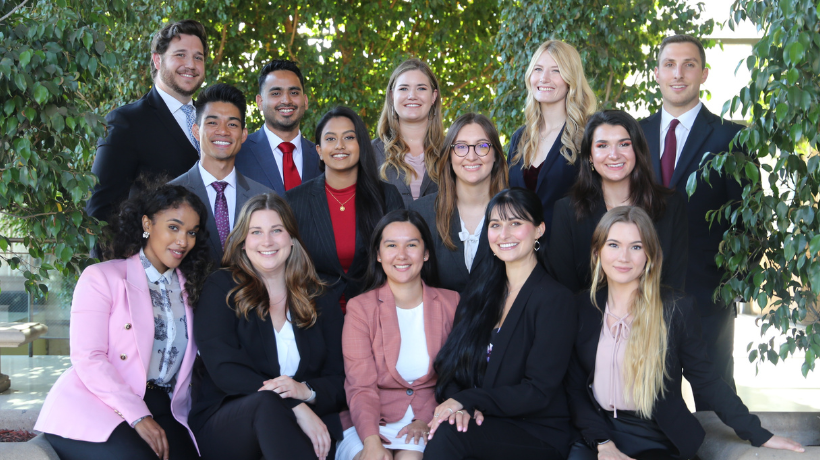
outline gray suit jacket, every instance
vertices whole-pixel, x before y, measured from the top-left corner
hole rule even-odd
[[[410,186],[405,183],[404,174],[400,174],[396,169],[391,167],[386,172],[387,178],[387,182],[395,186],[401,195],[405,208],[409,208],[410,204],[414,201],[411,193]],[[437,184],[431,180],[426,171],[425,171],[420,189],[419,198],[438,192]],[[384,142],[379,138],[375,138],[371,143],[376,154],[377,167],[380,168],[385,161],[385,157]]]
[[[209,235],[208,242],[211,256],[216,266],[221,265],[223,250],[216,225],[213,209],[211,207],[205,185],[199,170],[197,162],[190,170],[169,182],[170,184],[183,186],[198,196],[206,206],[210,215],[206,225]],[[256,195],[274,192],[269,188],[243,176],[240,172],[236,170],[237,182],[236,201],[234,223],[238,219],[241,209],[248,200]]]

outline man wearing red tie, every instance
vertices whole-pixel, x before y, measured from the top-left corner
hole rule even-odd
[[[683,191],[691,174],[699,169],[699,165],[705,153],[715,154],[728,151],[730,142],[742,126],[722,119],[709,111],[699,99],[700,86],[707,80],[709,69],[705,67],[705,51],[699,40],[686,34],[665,38],[661,44],[654,74],[663,97],[663,109],[640,122],[650,149],[657,180],[668,187]],[[696,193],[688,200],[689,232],[689,259],[685,286],[688,293],[696,297],[702,324],[702,333],[717,373],[734,389],[732,353],[736,312],[734,304],[723,299],[713,302],[713,294],[720,283],[724,271],[718,269],[714,259],[724,232],[729,228],[725,220],[710,225],[706,220],[706,213],[730,202],[738,202],[741,198],[742,188],[736,181],[726,175],[711,174],[711,185],[702,180],[698,174]],[[708,406],[695,394],[697,410],[711,410]]]
[[[282,195],[287,191],[319,175],[319,158],[314,144],[303,137],[300,130],[300,123],[308,106],[308,99],[304,90],[304,77],[295,63],[287,60],[274,60],[262,68],[259,78],[259,93],[256,97],[257,104],[265,119],[265,123],[261,129],[249,135],[236,158],[236,167],[239,172]]]

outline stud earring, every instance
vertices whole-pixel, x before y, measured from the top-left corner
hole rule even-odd
[[[144,231],[142,235],[143,238],[146,239],[149,237],[150,233],[148,231]]]

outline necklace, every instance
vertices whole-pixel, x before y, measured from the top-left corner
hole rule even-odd
[[[329,190],[326,185],[326,189],[328,193],[335,200],[339,203],[340,207],[340,211],[344,212],[346,210],[345,206],[349,201],[355,197],[355,193],[343,203],[336,198],[330,190]]]

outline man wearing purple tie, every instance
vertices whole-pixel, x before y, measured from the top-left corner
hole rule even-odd
[[[272,190],[240,174],[234,166],[236,156],[247,136],[245,125],[246,104],[243,93],[231,85],[219,83],[203,89],[194,105],[196,109],[196,120],[192,130],[201,147],[201,159],[188,171],[169,183],[183,186],[195,193],[203,202],[208,204],[209,216],[206,226],[209,233],[208,243],[211,255],[216,265],[220,265],[225,241],[233,226],[236,218],[245,202],[255,195],[272,192]]]
[[[699,99],[700,86],[706,81],[710,70],[705,66],[705,50],[698,39],[687,35],[677,35],[665,38],[661,44],[654,74],[663,97],[663,107],[661,111],[641,121],[651,153],[656,179],[668,187],[683,191],[691,174],[697,170],[705,153],[715,154],[728,151],[730,142],[743,127],[712,114]],[[724,300],[713,301],[713,294],[720,283],[723,271],[718,268],[714,259],[724,232],[729,228],[725,220],[710,225],[706,220],[706,213],[731,201],[736,202],[741,199],[742,187],[733,179],[725,175],[712,174],[708,184],[698,175],[696,193],[688,199],[687,209],[689,220],[689,257],[685,290],[696,298],[702,325],[702,335],[717,373],[734,389],[732,351],[733,353],[735,307],[733,302]],[[711,409],[695,394],[697,411]]]

